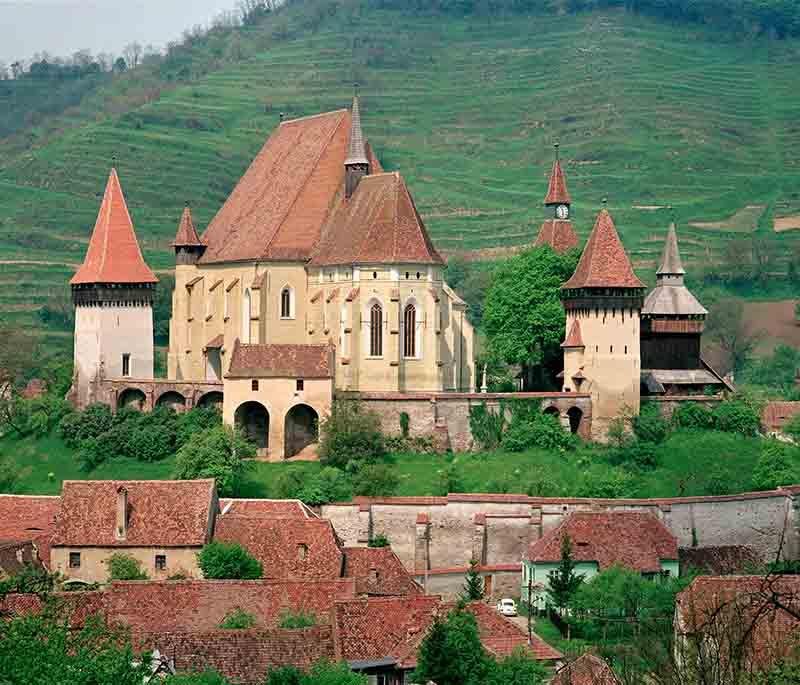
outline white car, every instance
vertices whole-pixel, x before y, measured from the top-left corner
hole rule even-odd
[[[504,598],[498,602],[496,607],[498,612],[499,612],[504,616],[517,616],[517,608],[516,604],[514,600],[509,598]]]

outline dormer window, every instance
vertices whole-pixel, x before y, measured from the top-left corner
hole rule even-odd
[[[302,561],[307,559],[308,553],[308,545],[302,543],[297,546],[297,550],[298,560]]]

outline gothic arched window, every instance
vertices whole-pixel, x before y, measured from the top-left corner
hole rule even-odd
[[[377,357],[382,355],[382,306],[378,303],[374,303],[370,310],[370,356]]]
[[[281,292],[280,310],[281,314],[281,318],[291,318],[292,314],[291,299],[291,291],[289,287],[285,287]]]
[[[405,307],[404,314],[404,323],[403,356],[411,358],[416,357],[416,309],[413,304],[409,304]]]

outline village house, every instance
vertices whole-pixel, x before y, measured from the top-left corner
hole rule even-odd
[[[540,610],[547,606],[548,574],[557,568],[561,559],[562,540],[568,536],[571,543],[571,553],[576,573],[589,580],[595,575],[616,565],[637,571],[647,577],[678,576],[678,544],[676,538],[659,519],[650,513],[630,511],[612,512],[576,512],[568,515],[558,526],[530,544],[523,566],[521,596],[526,600],[530,583],[532,601]]]
[[[620,685],[620,681],[608,663],[602,658],[590,652],[586,652],[558,670],[550,682],[550,685]]]
[[[0,579],[15,574],[25,565],[49,567],[50,559],[51,536],[54,529],[56,516],[60,508],[60,498],[56,496],[32,496],[0,494]]]

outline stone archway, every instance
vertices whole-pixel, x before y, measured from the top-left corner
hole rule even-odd
[[[223,393],[219,391],[211,391],[202,395],[195,405],[200,408],[214,408],[221,412],[223,404]]]
[[[186,406],[186,399],[183,395],[176,391],[166,391],[159,396],[156,402],[156,408],[169,408],[176,412],[181,412],[185,410]]]
[[[581,422],[583,418],[583,411],[575,405],[567,411],[567,415],[569,422],[570,432],[574,434],[578,434],[581,427]]]
[[[269,428],[270,418],[268,410],[260,403],[255,401],[246,401],[236,409],[234,417],[235,426],[257,447],[259,455],[265,455],[269,447]]]
[[[117,401],[117,410],[124,409],[132,409],[138,411],[144,411],[147,405],[147,399],[145,394],[140,388],[127,388],[119,393]]]
[[[554,416],[558,418],[560,417],[560,412],[557,406],[551,405],[542,410],[544,414]]]
[[[292,407],[287,413],[285,418],[284,443],[284,458],[288,458],[297,454],[309,445],[317,442],[319,417],[317,411],[308,405],[299,404]]]

